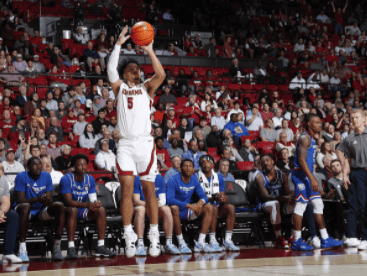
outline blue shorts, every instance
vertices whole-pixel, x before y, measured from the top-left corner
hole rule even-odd
[[[184,208],[184,209],[180,211],[180,219],[183,221],[191,221],[196,219],[197,218],[198,218],[192,210],[188,208]]]
[[[29,216],[29,221],[38,221],[42,222],[50,220],[52,218],[47,214],[49,213],[45,213],[46,220],[45,218],[44,220],[42,214],[45,212],[43,211],[47,212],[47,206],[46,208],[45,206],[38,210],[31,210]],[[16,210],[19,205],[17,205],[14,209],[15,212]]]
[[[77,219],[80,220],[87,220],[88,210],[87,208],[78,208],[78,212]]]
[[[293,170],[292,173],[292,181],[294,185],[295,189],[295,197],[296,202],[300,202],[307,203],[312,200],[317,198],[321,198],[319,190],[318,192],[314,192],[311,187],[311,183],[308,177],[300,170]]]

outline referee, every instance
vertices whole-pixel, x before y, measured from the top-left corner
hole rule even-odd
[[[343,169],[343,182],[346,189],[350,188],[349,199],[350,208],[347,217],[347,234],[348,238],[345,244],[351,247],[357,247],[361,250],[367,250],[367,228],[365,207],[367,199],[367,128],[365,125],[365,115],[361,109],[356,109],[351,114],[350,118],[352,123],[355,127],[355,131],[343,140],[339,145],[336,152],[338,157],[341,162]],[[358,222],[360,220],[361,230],[361,241],[358,240],[356,236],[356,230]],[[350,176],[348,177],[349,169],[350,171]],[[350,157],[350,165],[348,160]]]

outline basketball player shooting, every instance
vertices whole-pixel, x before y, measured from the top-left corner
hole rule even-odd
[[[112,89],[118,101],[117,106],[118,127],[120,136],[117,152],[117,167],[119,174],[119,179],[121,186],[121,203],[120,207],[123,225],[124,225],[124,237],[126,244],[126,257],[133,257],[136,253],[136,248],[135,244],[137,236],[132,228],[131,222],[134,210],[133,201],[132,202],[135,176],[139,174],[144,195],[146,199],[146,207],[148,216],[151,224],[149,234],[150,243],[149,254],[152,256],[158,256],[160,252],[158,224],[158,201],[155,194],[155,178],[158,173],[157,166],[156,150],[154,140],[151,134],[151,126],[150,115],[151,107],[154,101],[154,92],[161,84],[165,78],[165,72],[152,47],[154,40],[148,45],[141,47],[148,55],[151,60],[155,75],[143,83],[140,82],[141,72],[140,64],[136,60],[128,59],[124,61],[119,72],[117,70],[118,63],[121,46],[131,37],[127,35],[128,27],[126,26],[121,33],[111,54],[107,70]],[[126,80],[126,83],[119,78],[119,73],[121,77]]]

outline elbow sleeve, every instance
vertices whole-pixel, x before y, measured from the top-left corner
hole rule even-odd
[[[110,82],[112,82],[113,83],[118,81],[119,80],[119,76],[117,70],[118,63],[121,46],[115,45],[114,49],[112,52],[108,62],[107,71],[109,78]]]

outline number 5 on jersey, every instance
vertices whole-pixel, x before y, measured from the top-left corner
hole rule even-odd
[[[127,97],[128,103],[128,109],[132,109],[133,107],[133,97]]]

